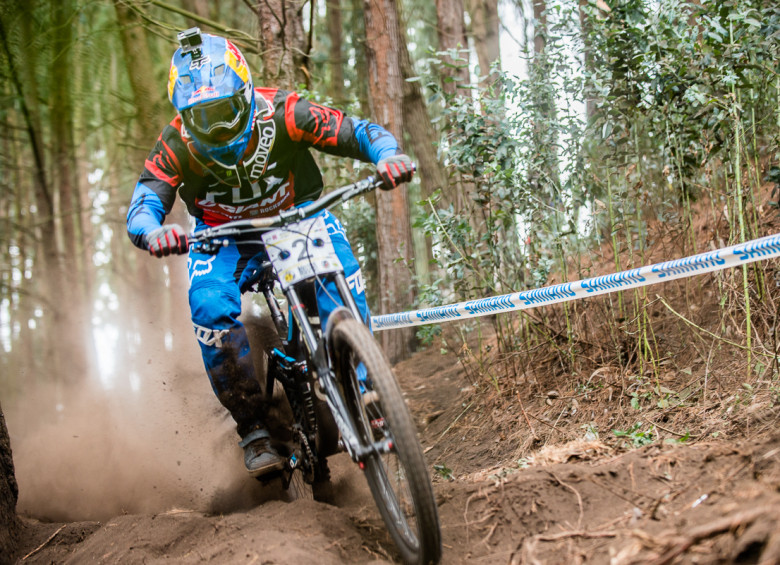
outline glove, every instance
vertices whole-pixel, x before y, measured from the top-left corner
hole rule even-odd
[[[246,292],[251,286],[259,281],[261,275],[260,271],[263,263],[267,257],[264,252],[251,257],[245,269],[243,270],[238,283],[241,294],[242,293]]]
[[[377,173],[383,182],[380,188],[387,190],[392,190],[399,184],[410,181],[414,173],[415,168],[410,158],[404,154],[399,154],[382,159],[377,164]]]
[[[177,224],[172,224],[168,226],[162,226],[150,232],[146,236],[146,241],[150,254],[159,257],[167,256],[171,254],[183,254],[188,252],[188,245],[187,236],[183,228]]]

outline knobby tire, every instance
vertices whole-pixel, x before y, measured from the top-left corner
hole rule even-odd
[[[373,443],[382,438],[392,439],[393,447],[387,455],[376,451],[364,460],[366,478],[378,509],[403,560],[406,564],[425,565],[438,562],[441,556],[441,538],[436,503],[422,450],[417,437],[416,428],[389,363],[366,326],[351,318],[341,322],[333,328],[332,341],[336,374],[340,380],[347,407],[363,444]],[[365,408],[355,369],[362,362],[366,368],[371,389],[378,393],[379,401]],[[382,426],[377,426],[376,421],[385,422]],[[372,431],[371,420],[376,426]]]

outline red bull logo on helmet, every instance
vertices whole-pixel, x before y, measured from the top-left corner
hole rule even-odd
[[[219,97],[219,94],[216,89],[210,86],[203,86],[198,88],[188,100],[188,105],[190,105],[207,100]]]

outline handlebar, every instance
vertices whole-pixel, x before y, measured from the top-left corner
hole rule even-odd
[[[321,211],[342,203],[355,197],[372,191],[380,187],[383,182],[374,176],[370,176],[362,180],[336,189],[314,202],[297,207],[282,211],[277,215],[269,217],[234,221],[200,231],[189,236],[189,245],[207,245],[211,243],[217,246],[225,245],[227,241],[221,243],[213,240],[220,238],[226,238],[246,234],[250,232],[264,232],[296,222],[315,215]]]

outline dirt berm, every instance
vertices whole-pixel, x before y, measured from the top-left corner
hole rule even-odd
[[[571,409],[571,398],[553,395],[547,399],[519,398],[517,402],[494,398],[470,381],[457,358],[432,347],[397,367],[397,373],[419,425],[438,500],[444,547],[443,563],[780,563],[780,433],[776,432],[777,409],[771,401],[742,406],[752,417],[742,432],[707,433],[674,441],[656,440],[637,449],[613,436],[601,438],[560,416],[557,422],[543,416],[544,409]],[[89,431],[63,440],[71,455],[50,469],[31,469],[27,450],[19,449],[20,510],[26,515],[23,545],[17,563],[226,563],[269,564],[394,562],[396,556],[359,470],[341,455],[332,460],[338,503],[334,506],[307,500],[292,500],[273,485],[263,486],[242,475],[240,453],[228,434],[229,422],[220,421],[222,426],[205,436],[194,425],[175,425],[166,430],[153,426],[148,433],[181,440],[180,451],[149,453],[144,428],[135,430],[136,441],[114,442],[124,464],[105,457],[107,446],[89,446]],[[190,407],[206,404],[205,417],[220,419],[206,389],[192,386],[200,392],[187,398]],[[540,430],[552,426],[562,432],[543,440]],[[76,480],[88,468],[94,473],[87,483]],[[578,406],[587,408],[588,399],[580,397]],[[591,399],[599,411],[604,403]]]

